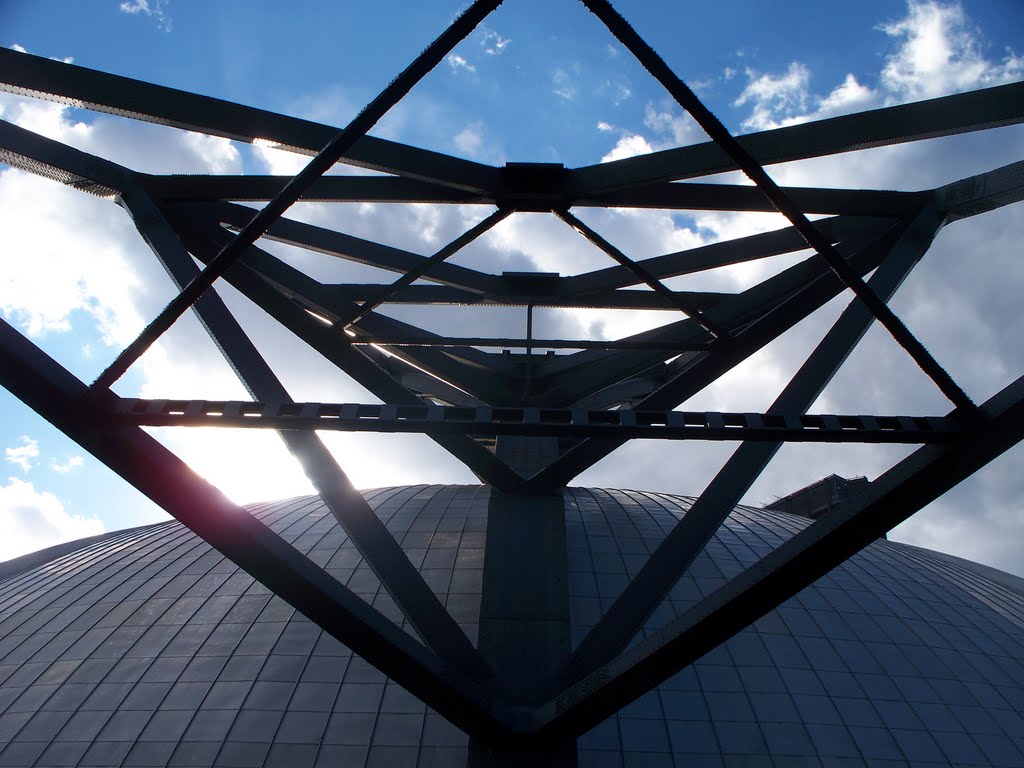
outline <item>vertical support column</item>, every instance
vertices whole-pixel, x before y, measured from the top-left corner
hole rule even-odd
[[[495,685],[511,705],[537,706],[557,692],[558,672],[568,659],[571,649],[564,500],[560,491],[550,495],[512,495],[493,490],[489,500],[478,651],[496,673]],[[514,766],[543,766],[547,768],[574,768],[577,764],[575,739],[540,744],[532,739],[529,750],[515,751],[474,738],[470,744],[469,767],[474,768],[510,768]],[[498,436],[497,455],[522,474],[535,469],[536,465],[557,455],[557,439]]]

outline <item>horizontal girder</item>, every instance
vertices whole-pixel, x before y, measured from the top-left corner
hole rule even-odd
[[[362,432],[493,435],[503,434],[570,437],[658,438],[672,440],[691,440],[902,443],[920,444],[953,440],[961,429],[956,420],[945,417],[659,411],[639,410],[590,410],[565,408],[422,406],[403,405],[186,400],[125,399],[118,402],[115,412],[120,421],[145,426],[231,427]]]

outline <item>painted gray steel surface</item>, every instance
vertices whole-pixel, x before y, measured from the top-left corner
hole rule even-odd
[[[238,766],[461,765],[466,759],[468,738],[268,591],[175,521],[104,537],[0,580],[0,766],[232,764]],[[881,540],[578,740],[580,765],[1024,765],[1024,581],[1005,575],[997,582],[969,563]],[[572,488],[565,492],[570,605],[574,645],[610,604],[693,500],[656,493]],[[489,490],[478,486],[420,486],[367,491],[367,498],[470,639],[476,641]],[[644,627],[654,631],[809,523],[786,514],[738,507]],[[307,498],[254,506],[251,511],[336,578],[398,622],[402,616],[319,499]]]

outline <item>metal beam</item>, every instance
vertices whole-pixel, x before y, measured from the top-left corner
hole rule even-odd
[[[774,208],[756,188],[744,185],[664,182],[641,186],[633,186],[615,191],[573,199],[572,204],[578,207],[649,208],[664,210],[775,212]],[[816,214],[883,217],[911,215],[927,201],[930,191],[918,192],[858,189],[783,187],[785,191],[804,212]]]
[[[462,669],[479,682],[492,674],[464,633],[444,607],[364,498],[352,485],[330,452],[314,432],[290,432],[280,435],[328,507],[371,569],[425,643],[447,662]],[[207,291],[193,307],[200,320],[253,397],[291,403],[288,392],[216,292]],[[193,260],[153,202],[141,187],[128,185],[122,199],[143,238],[179,287],[188,283],[199,271]]]
[[[972,413],[961,415],[968,430],[959,440],[944,445],[924,446],[876,479],[863,494],[827,513],[674,620],[538,709],[535,736],[539,739],[581,734],[708,652],[770,610],[810,584],[1024,439],[1024,376],[1005,388]]]
[[[575,682],[611,660],[626,647],[738,503],[783,443],[766,441],[757,444],[746,442],[738,448],[683,517],[661,543],[615,601],[577,647],[564,673],[564,680]],[[768,412],[784,419],[799,418],[815,401],[871,325],[872,316],[861,303],[854,301],[846,309],[777,398]],[[943,223],[943,216],[930,206],[918,216],[873,275],[869,284],[888,301],[926,251]]]
[[[112,415],[125,422],[141,426],[257,428],[278,430],[491,435],[513,435],[631,439],[817,442],[926,443],[954,440],[959,429],[954,422],[941,417],[815,414],[767,413],[655,411],[622,409],[613,411],[551,408],[416,406],[296,402],[280,399],[271,402],[146,399],[121,399]]]
[[[1024,82],[1005,85],[908,104],[889,107],[741,136],[737,140],[762,166],[1007,126],[1024,122]],[[632,187],[705,176],[737,170],[736,162],[713,141],[570,170],[569,195],[576,197],[594,196]]]
[[[0,90],[97,111],[249,143],[258,141],[274,147],[309,155],[317,154],[336,134],[337,128],[209,97],[89,69],[3,48],[0,52]],[[343,157],[348,164],[479,193],[500,187],[501,181],[498,168],[365,135]]]
[[[493,204],[493,200],[482,194],[400,176],[330,175],[317,180],[303,196],[303,201],[340,203],[355,202],[390,203],[464,204]],[[255,202],[269,200],[285,185],[290,177],[263,175],[228,175],[177,174],[143,176],[141,180],[150,195],[164,201],[187,202],[206,202],[220,200],[243,202]]]
[[[407,251],[302,222],[282,218],[272,225],[264,237],[269,240],[295,246],[384,270],[403,273],[416,268],[422,263],[424,257]],[[471,292],[482,294],[494,291],[498,286],[498,277],[457,265],[442,263],[433,268],[425,279]],[[190,205],[178,204],[173,207],[184,216],[198,215],[213,219],[233,227],[242,227],[252,214],[252,209],[238,205],[222,203],[218,204]]]
[[[0,162],[25,171],[56,181],[81,191],[103,197],[112,197],[121,189],[131,172],[124,168],[111,162],[45,137],[6,121],[0,119]]]
[[[591,308],[678,311],[676,305],[651,291],[623,289],[579,296],[565,295],[548,295],[528,292],[516,293],[512,290],[498,294],[481,295],[444,285],[409,285],[388,300],[392,304],[526,307],[531,304],[536,308]],[[339,302],[353,302],[366,301],[388,286],[377,284],[335,284],[323,285],[322,295]],[[674,291],[702,312],[734,294],[703,291]],[[536,347],[554,346],[554,339],[551,344],[543,344],[537,339]],[[582,349],[587,347],[565,344],[566,348]],[[516,346],[511,341],[497,346]],[[481,345],[475,342],[463,342],[475,346]]]
[[[775,211],[755,189],[744,185],[665,182],[561,201],[567,207],[653,208],[666,210]],[[303,201],[342,203],[353,202],[498,205],[498,196],[470,192],[408,178],[375,176],[335,176],[322,177],[303,195]],[[180,174],[143,176],[143,183],[152,196],[169,201],[203,201],[226,200],[242,202],[269,200],[282,188],[290,176]],[[898,216],[912,214],[925,200],[930,193],[881,190],[784,187],[786,191],[802,209],[810,213],[835,215]],[[527,206],[532,210],[540,206],[534,204]]]
[[[934,190],[934,201],[936,206],[945,213],[949,221],[954,221],[991,211],[1004,206],[1024,200],[1024,161],[1019,161],[993,170],[957,181]]]
[[[657,278],[662,280],[802,250],[807,247],[806,242],[794,228],[788,227],[768,232],[714,243],[638,261],[640,265]],[[615,266],[566,278],[561,291],[569,295],[587,294],[626,287],[640,282],[625,267]],[[892,219],[871,219],[844,217],[837,217],[814,222],[815,226],[834,244],[855,236],[863,236],[872,231],[880,231],[892,225]]]
[[[235,287],[316,351],[385,402],[404,405],[423,405],[422,400],[359,350],[339,341],[339,334],[321,323],[269,285],[255,273],[247,269],[243,263],[230,270],[225,277]],[[468,437],[456,435],[438,435],[434,439],[484,481],[500,489],[515,489],[523,479],[500,461],[488,450]],[[203,251],[212,248],[207,238],[212,233],[191,231],[178,226],[177,230],[187,248],[202,258]]]
[[[633,406],[639,408],[674,408],[829,301],[841,291],[842,285],[819,260],[811,258],[739,295],[730,309],[743,318],[744,329],[726,343],[716,342],[715,348],[704,353],[691,353],[678,357],[661,376],[664,383]],[[563,486],[578,474],[620,446],[622,441],[600,441],[588,439],[567,451],[547,469],[530,478],[527,485],[531,490]],[[860,272],[876,268],[896,238],[895,231],[851,255],[851,261]]]
[[[485,689],[471,682],[300,553],[246,511],[231,502],[139,427],[111,424],[106,417],[116,398],[110,391],[89,393],[86,386],[0,319],[0,384],[214,547],[325,630],[462,729],[501,738],[508,732],[508,717]]]
[[[729,336],[728,331],[711,318],[704,315],[687,301],[685,297],[670,290],[654,275],[642,265],[627,256],[603,237],[567,210],[555,212],[565,223],[628,271],[639,281],[644,283],[653,291],[667,301],[676,304],[677,308],[688,316],[715,338]]]
[[[681,344],[670,341],[622,340],[600,340],[498,337],[465,337],[447,336],[427,337],[420,334],[415,336],[379,335],[352,338],[349,343],[355,346],[369,345],[387,347],[461,347],[466,346],[492,348],[524,348],[536,350],[551,349],[587,350],[653,350],[667,352],[677,352],[691,350],[703,350],[709,348],[711,342]]]

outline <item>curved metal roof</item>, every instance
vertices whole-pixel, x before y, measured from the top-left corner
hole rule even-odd
[[[465,761],[468,737],[309,621],[175,521],[85,541],[0,582],[0,765],[451,765]],[[579,739],[579,761],[585,765],[719,765],[736,758],[780,765],[839,762],[845,765],[1024,765],[1024,589],[1014,577],[994,579],[972,564],[882,539]],[[693,499],[646,492],[571,488],[564,492],[572,642],[579,641]],[[489,490],[479,486],[411,486],[368,491],[367,499],[471,640],[477,640]],[[739,506],[645,625],[648,636],[809,523],[785,514]],[[340,581],[398,622],[402,616],[318,497],[253,506],[250,511]]]

